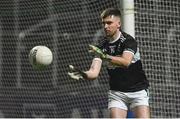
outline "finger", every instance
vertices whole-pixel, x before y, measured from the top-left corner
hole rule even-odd
[[[74,70],[74,66],[73,65],[69,65],[69,68],[72,70]]]
[[[92,50],[88,50],[89,53],[94,53],[96,51]]]
[[[81,72],[82,71],[76,68],[72,65],[69,65],[70,70],[74,73],[78,74],[79,73],[80,75]]]
[[[93,50],[95,52],[96,52],[100,54],[104,53],[102,51],[102,50],[95,46],[91,45],[88,46],[92,49],[90,50]]]
[[[73,73],[68,72],[68,74],[72,79],[79,80],[80,78],[81,77],[77,75],[73,75],[75,74]]]
[[[74,67],[73,65],[69,65],[69,68],[73,71],[74,75],[79,75],[81,78],[87,78],[87,74],[83,72],[83,71],[79,69]],[[75,73],[76,73],[77,74],[75,74]]]
[[[80,77],[81,77],[81,74],[78,72],[68,72],[68,75],[74,75]]]
[[[80,74],[81,74],[85,73],[79,69],[74,67],[73,65],[69,65],[69,67],[72,71],[77,72]]]
[[[88,46],[92,49],[90,50],[96,50],[97,47],[93,46],[94,45],[90,45]]]
[[[99,51],[97,50],[101,50],[99,48],[93,45],[89,45],[89,47],[90,47],[92,51],[97,52]]]
[[[88,44],[90,45],[88,46],[92,49],[93,49],[93,45]]]

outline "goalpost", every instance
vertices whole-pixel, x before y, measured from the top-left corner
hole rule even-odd
[[[134,12],[135,14],[134,7],[134,0],[121,0],[120,5],[121,5],[122,15],[122,23],[123,21],[122,26],[123,30],[128,33],[132,36],[135,37],[135,25]]]
[[[134,0],[120,0],[120,6],[122,14],[122,27],[123,31],[124,31],[129,34],[133,37],[135,38],[135,25],[134,12],[135,14],[134,7]],[[128,110],[127,117],[128,118],[133,118],[134,116],[133,112],[129,111]]]

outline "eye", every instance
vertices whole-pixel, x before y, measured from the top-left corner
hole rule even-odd
[[[111,21],[107,21],[107,22],[105,23],[109,25],[113,23]]]
[[[107,24],[108,25],[112,24],[112,21],[106,21],[102,22],[103,25]]]

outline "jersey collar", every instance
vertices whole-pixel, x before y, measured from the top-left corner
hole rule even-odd
[[[115,39],[109,42],[109,43],[113,43],[117,41],[120,37],[122,33],[120,32],[119,31],[118,37]]]

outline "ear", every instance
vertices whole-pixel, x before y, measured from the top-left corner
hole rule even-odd
[[[121,26],[121,22],[119,20],[118,28],[122,27]]]

